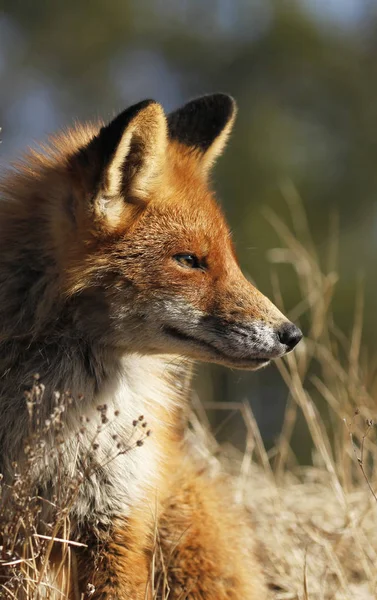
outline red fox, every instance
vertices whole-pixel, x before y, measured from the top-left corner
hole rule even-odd
[[[5,481],[12,479],[12,462],[22,463],[30,424],[23,391],[37,372],[45,386],[40,418],[46,420],[53,411],[55,390],[70,390],[72,401],[64,416],[59,464],[49,454],[34,476],[42,495],[53,499],[58,483],[68,486],[74,469],[81,468],[86,443],[97,440],[93,466],[70,509],[71,537],[87,546],[77,552],[79,589],[62,597],[119,600],[143,600],[151,598],[151,566],[156,527],[164,556],[169,600],[263,600],[268,594],[241,512],[233,508],[222,485],[196,466],[186,440],[187,400],[182,379],[193,361],[208,361],[243,369],[259,369],[294,348],[303,334],[241,274],[227,224],[208,183],[211,167],[225,146],[236,115],[236,104],[229,95],[217,94],[197,98],[167,116],[159,103],[148,99],[125,110],[108,124],[78,126],[54,137],[39,151],[31,151],[2,179],[0,211],[0,467]],[[145,425],[145,438],[110,460],[116,439],[128,444],[138,421]],[[97,429],[98,410],[106,410],[105,427]],[[53,435],[46,438],[47,450],[57,444]],[[83,414],[88,421],[80,438]]]

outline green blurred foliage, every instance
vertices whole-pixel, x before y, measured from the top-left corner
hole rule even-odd
[[[264,292],[271,294],[271,272],[265,253],[277,244],[277,237],[262,212],[265,205],[285,215],[284,188],[291,180],[303,199],[316,245],[324,261],[331,214],[339,214],[340,238],[339,267],[341,277],[336,304],[336,320],[347,331],[350,325],[358,273],[363,272],[366,283],[365,340],[373,350],[376,333],[375,308],[377,293],[375,281],[377,238],[377,72],[377,12],[375,2],[359,0],[359,22],[344,28],[306,8],[310,1],[236,0],[50,0],[2,0],[0,11],[0,122],[3,127],[2,162],[34,138],[80,118],[106,117],[130,103],[146,97],[156,97],[169,110],[193,96],[214,91],[230,92],[239,104],[238,121],[226,155],[220,159],[213,178],[232,228],[242,266]],[[250,399],[267,440],[272,438],[280,428],[286,392],[274,368],[258,374],[238,373],[221,368],[199,368],[198,387],[204,395],[221,400]],[[291,268],[283,267],[280,282],[286,310],[293,308],[298,300],[298,288]],[[235,425],[233,441],[237,441],[238,429]]]

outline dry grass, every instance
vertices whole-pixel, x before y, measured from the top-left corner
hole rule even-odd
[[[323,268],[311,238],[305,215],[294,189],[288,185],[282,190],[292,214],[292,228],[288,226],[270,211],[267,216],[280,237],[283,246],[270,252],[276,300],[282,306],[275,264],[288,262],[295,271],[301,292],[301,300],[289,316],[296,322],[302,320],[309,324],[305,340],[295,352],[276,364],[289,392],[283,428],[275,447],[267,453],[248,404],[210,404],[204,408],[226,411],[240,410],[247,430],[245,452],[241,457],[233,448],[220,448],[207,430],[204,410],[198,404],[192,418],[193,434],[204,444],[198,444],[211,460],[218,460],[231,472],[236,500],[242,501],[253,516],[272,597],[276,600],[309,600],[372,599],[377,597],[377,472],[376,468],[377,444],[373,420],[376,416],[375,392],[377,388],[376,367],[362,351],[363,294],[361,289],[357,289],[352,331],[348,338],[337,328],[332,312],[332,301],[338,279],[336,267],[337,238],[335,221],[331,232],[327,262]],[[4,503],[0,512],[0,524],[8,536],[7,545],[0,554],[0,573],[11,568],[13,575],[12,586],[6,594],[4,585],[1,597],[19,598],[22,588],[29,598],[45,597],[48,586],[48,558],[52,548],[51,538],[67,528],[67,504],[61,504],[50,521],[46,539],[36,536],[35,518],[43,509],[43,501],[33,496],[21,476],[15,483],[11,502]],[[313,458],[311,466],[300,467],[291,448],[292,435],[298,426],[306,428]],[[65,557],[65,569],[74,569],[74,545],[63,539],[60,543]],[[164,575],[156,573],[156,581],[163,587]],[[79,478],[73,487],[81,484]]]
[[[76,600],[82,600],[78,588],[78,576],[75,550],[86,545],[70,538],[73,527],[70,518],[70,513],[82,486],[97,468],[105,466],[97,460],[98,442],[99,433],[110,424],[106,405],[97,406],[98,415],[95,432],[86,449],[81,469],[79,465],[69,477],[60,471],[64,450],[64,413],[69,410],[72,400],[70,393],[55,394],[55,406],[49,418],[45,420],[40,419],[40,408],[43,401],[44,387],[36,374],[31,389],[24,393],[30,420],[30,433],[24,448],[25,458],[23,464],[13,463],[14,480],[10,483],[0,482],[0,599],[32,600],[47,599],[54,600],[72,598]],[[130,440],[120,441],[115,435],[113,454],[107,460],[106,465],[120,455],[136,450],[151,433],[142,415],[134,423]],[[47,501],[35,487],[36,475],[49,458],[56,466],[55,495]],[[80,430],[77,435],[77,446],[84,447],[89,419],[82,415]],[[55,443],[48,457],[46,441],[52,435]],[[90,598],[92,587],[90,583],[84,597]],[[71,581],[75,587],[72,592]]]
[[[353,326],[349,338],[338,329],[332,313],[332,303],[338,279],[336,267],[338,245],[335,219],[332,224],[326,266],[322,267],[299,199],[293,187],[286,185],[282,191],[291,212],[292,222],[291,228],[270,210],[265,214],[279,236],[282,247],[270,251],[276,302],[284,311],[275,264],[288,262],[296,274],[301,294],[301,301],[288,316],[295,322],[302,320],[310,326],[305,339],[294,352],[276,364],[287,387],[288,398],[282,432],[274,448],[267,454],[248,404],[207,405],[207,408],[227,411],[240,410],[245,422],[247,434],[244,455],[240,457],[231,449],[222,450],[222,455],[235,475],[235,488],[253,515],[262,548],[263,560],[275,600],[346,599],[370,600],[377,597],[377,445],[374,421],[377,411],[375,393],[377,389],[376,365],[362,349],[363,295],[361,287],[355,291],[355,314],[349,319]],[[312,445],[312,466],[300,466],[290,446],[295,428],[307,429],[307,444]],[[216,441],[212,440],[212,452],[217,452]]]

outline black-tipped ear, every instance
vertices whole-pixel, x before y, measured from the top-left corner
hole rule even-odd
[[[179,109],[168,115],[168,126],[170,139],[174,140],[188,147],[198,151],[204,170],[208,169],[223,150],[233,125],[237,109],[234,99],[228,95],[219,93],[201,97],[191,101]]]
[[[96,212],[107,216],[113,219],[120,214],[125,203],[129,200],[133,201],[135,197],[141,200],[145,199],[154,180],[161,170],[165,156],[167,140],[167,124],[163,109],[159,104],[151,100],[147,100],[130,107],[121,113],[107,125],[103,126],[95,137],[72,158],[73,167],[80,172],[80,178],[85,189],[94,200]]]

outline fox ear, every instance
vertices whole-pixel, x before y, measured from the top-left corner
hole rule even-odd
[[[235,101],[231,96],[219,93],[201,97],[191,101],[179,109],[168,115],[169,137],[196,152],[202,171],[206,174],[216,159],[222,152],[225,146],[234,122],[237,110]]]
[[[167,124],[163,109],[159,104],[151,100],[146,100],[126,109],[107,125],[103,126],[95,137],[73,157],[74,169],[79,171],[81,185],[94,204],[94,209],[98,216],[105,216],[115,224],[127,204],[143,204],[147,199],[150,189],[163,167],[167,141]]]

